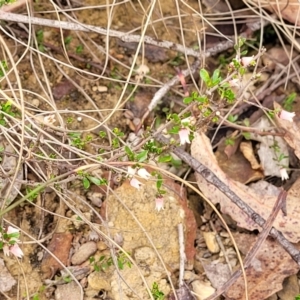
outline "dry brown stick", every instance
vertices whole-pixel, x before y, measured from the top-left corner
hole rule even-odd
[[[254,133],[258,135],[264,136],[268,135],[273,136],[282,136],[282,138],[285,134],[281,132],[262,131],[260,129],[252,127],[244,126],[236,124],[227,120],[220,116],[219,116],[222,120],[221,120],[223,125],[224,124],[228,126],[229,127],[237,129],[244,132],[249,132]],[[272,130],[276,129],[274,126],[274,129],[269,129]]]
[[[112,29],[108,30],[105,28],[98,26],[77,23],[69,21],[64,21],[41,18],[30,16],[5,12],[0,10],[0,20],[36,25],[51,27],[75,31],[94,32],[98,33],[102,35],[119,38],[124,42],[140,42],[142,37],[139,35],[134,35],[128,34],[124,32],[113,30]],[[195,50],[191,48],[185,47],[183,45],[174,43],[166,40],[161,40],[155,39],[149,36],[143,36],[143,42],[163,48],[183,53],[189,56],[200,57],[200,52]]]
[[[209,169],[200,162],[194,158],[184,150],[178,147],[173,147],[172,152],[175,154],[197,172],[209,183],[213,184],[235,204],[244,212],[256,223],[262,228],[265,226],[266,221],[249,206],[235,193],[225,184]],[[280,231],[274,228],[270,229],[270,236],[277,240],[281,245],[290,255],[296,263],[300,266],[300,251],[294,247],[294,245],[287,240]],[[160,135],[154,135],[154,138],[161,143],[168,145],[170,140]]]
[[[255,257],[259,250],[269,234],[272,227],[273,223],[277,216],[279,212],[285,204],[287,192],[283,190],[279,194],[268,219],[267,220],[262,230],[258,236],[255,243],[251,249],[246,256],[244,262],[244,267],[245,269],[249,267],[252,261]],[[237,270],[227,282],[213,294],[204,300],[212,300],[221,295],[240,277],[242,273],[241,269]]]

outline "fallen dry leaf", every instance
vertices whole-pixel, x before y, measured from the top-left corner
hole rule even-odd
[[[233,179],[238,181],[242,183],[247,183],[258,180],[263,178],[263,174],[261,170],[254,170],[251,166],[249,162],[242,153],[238,150],[233,153],[230,157],[227,156],[226,149],[228,150],[227,145],[226,147],[224,142],[218,148],[217,152],[215,153],[218,164],[223,171],[227,174]]]
[[[192,156],[208,168],[227,186],[241,199],[257,213],[267,221],[274,204],[280,191],[279,188],[274,187],[276,192],[270,193],[268,189],[256,188],[250,187],[233,180],[226,174],[222,170],[219,166],[215,157],[209,140],[204,133],[196,133],[191,146],[191,150]],[[274,222],[274,227],[283,233],[288,240],[295,243],[300,240],[300,203],[299,199],[300,185],[300,180],[297,180],[289,191],[287,198],[287,217],[281,211]],[[238,224],[238,226],[251,230],[257,229],[261,230],[261,228],[226,196],[215,186],[207,182],[200,174],[196,173],[197,184],[206,197],[211,200],[215,204],[220,203],[222,212],[231,216]]]
[[[59,260],[60,260],[63,265],[66,266],[69,258],[70,249],[73,236],[71,233],[54,233],[52,239],[48,247],[49,253],[50,251],[52,255],[46,252],[42,261],[41,268],[42,273],[44,278],[48,279],[52,277],[58,270],[62,270],[63,266],[52,256],[54,256]]]
[[[259,147],[257,153],[259,157],[261,166],[264,172],[264,176],[274,176],[281,177],[281,172],[282,166],[289,166],[289,153],[287,144],[283,138],[278,136],[266,135],[260,135],[254,132],[250,133],[250,139],[260,142]],[[258,121],[251,125],[251,127],[256,128],[262,131],[269,130],[274,130],[274,126],[266,116],[262,116]],[[278,163],[278,157],[281,156],[280,161]]]
[[[255,169],[260,169],[261,167],[256,158],[253,150],[252,143],[248,141],[246,142],[241,142],[240,147],[240,149],[244,156],[249,162],[251,165],[252,169],[257,170]]]
[[[298,272],[299,268],[297,264],[275,240],[268,238],[264,243],[249,267],[246,271],[248,288],[248,293],[249,299],[258,299],[262,300],[267,298],[282,289],[282,282],[287,277]],[[233,233],[234,237],[240,251],[241,251],[245,256],[255,241],[256,236],[251,234]],[[245,294],[244,281],[243,277],[239,277],[235,283],[230,287],[226,294],[231,299],[237,299],[241,300],[245,299]]]
[[[292,122],[286,120],[280,119],[276,114],[274,118],[276,124],[281,128],[285,130],[284,140],[288,143],[290,147],[294,149],[295,154],[300,160],[300,128],[298,124],[294,121]],[[278,103],[274,102],[274,108],[277,112],[278,111],[282,110],[281,106]]]
[[[255,2],[258,6],[276,13],[279,18],[283,18],[291,23],[299,26],[300,24],[300,20],[298,14],[300,6],[299,2],[298,0],[280,1],[267,1],[256,0],[252,1],[245,1],[250,3],[253,5]]]

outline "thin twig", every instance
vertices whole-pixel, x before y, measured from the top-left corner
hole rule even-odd
[[[178,232],[179,244],[180,260],[179,277],[179,286],[180,288],[183,284],[183,281],[185,265],[186,258],[185,254],[184,239],[183,229],[183,225],[181,224],[182,223],[178,224]]]
[[[235,193],[225,184],[209,169],[182,149],[178,147],[173,147],[172,152],[178,156],[182,160],[186,163],[202,176],[207,182],[215,186],[223,193],[235,204],[244,212],[256,223],[263,228],[265,225],[266,221],[249,206],[243,202],[241,198]],[[294,247],[294,245],[287,240],[280,231],[274,228],[270,229],[270,235],[280,243],[283,248],[287,251],[296,263],[300,266],[300,251]],[[159,135],[153,137],[158,141],[164,144],[169,144],[169,139]]]
[[[222,253],[223,253],[224,257],[229,269],[231,274],[232,274],[232,267],[231,265],[227,254],[225,248],[219,235],[215,228],[215,227],[212,221],[210,219],[209,223],[212,229],[215,234],[216,240],[221,249]]]
[[[222,124],[224,124],[232,128],[234,128],[244,132],[249,132],[254,133],[258,135],[265,136],[269,135],[272,136],[282,136],[282,138],[285,134],[281,132],[263,131],[257,128],[245,126],[239,125],[229,121],[224,118],[220,116],[217,117],[220,117],[222,120]],[[273,130],[277,128],[274,127],[274,129],[269,129],[275,131]]]

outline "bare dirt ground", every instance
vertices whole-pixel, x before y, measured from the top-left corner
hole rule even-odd
[[[11,11],[9,3],[0,13],[1,25],[0,114],[1,186],[0,262],[3,267],[0,276],[0,299],[125,299],[270,299],[294,300],[299,294],[299,188],[299,107],[298,27],[295,9],[299,4],[269,7],[248,1],[127,1],[27,1]],[[9,225],[20,230],[19,245],[24,255],[15,256],[9,244],[10,256],[4,255]],[[181,135],[185,130],[190,134],[183,141]]]

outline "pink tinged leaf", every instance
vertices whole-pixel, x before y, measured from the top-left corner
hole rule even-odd
[[[164,198],[162,196],[158,196],[155,200],[155,208],[157,211],[164,210]]]
[[[133,177],[130,181],[130,185],[135,188],[138,189],[144,184],[140,182],[140,181]]]
[[[9,249],[10,252],[17,257],[22,258],[23,254],[24,255],[22,250],[21,249],[18,244],[13,244],[15,245],[12,245]]]
[[[138,170],[137,174],[144,179],[148,180],[151,176],[151,174],[144,168],[142,168]]]
[[[285,168],[281,168],[280,171],[280,173],[282,181],[285,180],[289,179],[289,176],[286,169]]]
[[[182,128],[182,130],[181,128],[179,132],[178,132],[180,140],[180,145],[184,145],[186,143],[190,143],[189,134],[190,134],[190,130],[187,128]]]
[[[279,114],[279,118],[284,119],[282,120],[286,120],[290,122],[293,122],[293,118],[295,117],[295,112],[289,112],[284,110],[280,110],[282,111]]]

